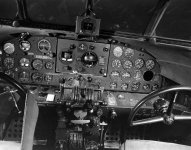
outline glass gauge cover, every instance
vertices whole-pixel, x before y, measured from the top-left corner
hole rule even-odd
[[[30,62],[29,59],[25,58],[21,58],[23,59],[20,59],[20,66],[23,67],[29,67],[30,66]]]
[[[120,73],[116,71],[112,71],[111,74],[111,78],[116,79],[118,79],[120,77]]]
[[[39,41],[38,45],[38,49],[42,52],[44,53],[48,53],[50,51],[51,47],[51,45],[49,41],[45,39],[41,39],[43,40]]]
[[[114,48],[113,53],[115,57],[121,57],[123,52],[122,48],[118,46]]]
[[[42,82],[43,80],[43,74],[39,73],[40,72],[37,72],[33,73],[31,77],[32,81],[37,82]]]
[[[136,70],[134,74],[134,79],[138,80],[141,79],[142,75],[141,71],[140,70]]]
[[[146,63],[146,68],[149,70],[153,69],[155,67],[155,63],[154,60],[147,60]]]
[[[116,59],[116,61],[115,59],[112,63],[112,67],[114,68],[118,68],[121,67],[121,61]]]
[[[5,53],[10,54],[14,53],[15,49],[14,44],[10,43],[5,43],[3,47],[3,51],[4,49]]]
[[[125,78],[130,78],[131,76],[130,72],[123,72],[122,74],[122,78],[127,79]]]
[[[8,69],[10,69],[14,67],[14,58],[8,57],[4,59],[4,66]]]
[[[130,48],[126,48],[124,51],[125,56],[128,57],[132,57],[134,54],[134,50]]]
[[[126,60],[123,65],[124,69],[131,69],[133,65],[133,64],[130,60]]]
[[[141,69],[144,65],[144,60],[140,58],[136,60],[135,61],[135,66],[137,69]]]
[[[21,41],[20,44],[20,49],[24,51],[29,51],[31,46],[31,44],[27,41]]]
[[[32,62],[32,66],[34,69],[39,70],[43,69],[43,62],[44,61],[37,59]]]

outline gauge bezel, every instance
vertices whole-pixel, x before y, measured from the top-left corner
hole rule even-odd
[[[148,59],[145,63],[145,65],[148,70],[153,70],[151,69],[155,68],[156,63],[155,62],[153,59]],[[153,68],[148,68],[148,61],[151,61],[155,64],[151,67]]]
[[[50,52],[51,48],[51,44],[47,39],[43,39],[39,41],[38,44],[38,50],[43,53],[46,53]],[[42,49],[41,51],[40,44],[42,42],[44,42],[45,40],[48,44],[49,45],[48,50]]]
[[[123,54],[123,50],[120,46],[116,46],[113,50],[113,54],[115,57],[120,58]]]
[[[144,67],[145,62],[144,59],[140,58],[139,58],[135,60],[134,64],[136,69],[140,69]],[[137,66],[137,61],[139,61],[139,63],[140,63],[141,60],[141,67],[140,64],[138,65],[140,66]]]
[[[131,60],[125,60],[123,63],[123,67],[125,70],[130,69],[132,68],[134,64],[133,63]],[[128,62],[128,64],[131,64],[131,67],[125,67],[126,62]]]
[[[3,45],[3,49],[5,52],[5,53],[9,54],[9,55],[14,53],[15,51],[15,45],[13,43],[9,42],[8,42]],[[5,45],[7,45],[8,43],[10,47],[11,45],[12,51],[10,52],[5,49]]]
[[[28,41],[24,40],[19,42],[19,46],[22,51],[26,51],[25,52],[30,50],[31,48],[31,43]],[[26,42],[29,46],[29,48],[27,49],[24,48],[21,43],[23,42]]]

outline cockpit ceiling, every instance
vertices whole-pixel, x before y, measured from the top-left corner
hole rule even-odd
[[[127,33],[131,33],[140,35],[144,35],[145,32],[153,16],[157,13],[155,9],[157,5],[160,0],[145,0],[144,2],[141,0],[117,0],[119,1],[111,0],[95,0],[94,3],[95,4],[94,9],[97,18],[101,19],[101,29],[111,31],[113,32],[118,31]],[[28,14],[28,19],[33,22],[47,23],[55,25],[65,25],[75,27],[76,16],[81,16],[84,12],[85,0],[56,0],[58,1],[50,0],[23,0],[26,7],[26,14]],[[170,0],[170,4],[164,14],[157,27],[154,35],[167,38],[179,39],[186,40],[190,40],[191,28],[190,30],[191,23],[190,19],[191,13],[189,6],[191,6],[191,0]],[[17,7],[16,0],[0,0],[0,18],[9,19],[14,20],[16,16],[17,12]],[[160,1],[166,1],[162,0]],[[72,29],[75,30],[75,28]]]

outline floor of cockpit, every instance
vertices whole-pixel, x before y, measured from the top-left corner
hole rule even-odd
[[[106,132],[104,141],[109,143],[112,142],[115,147],[117,143],[121,144],[127,139],[132,139],[153,140],[160,141],[177,143],[187,145],[191,145],[191,121],[180,121],[176,122],[172,125],[169,126],[162,123],[158,123],[150,125],[145,125],[133,127],[129,127],[127,123],[127,115],[123,114],[112,121]],[[58,129],[58,122],[59,118],[56,111],[56,107],[45,107],[40,109],[40,111],[35,133],[34,143],[35,143],[34,149],[36,150],[51,149],[55,149],[57,142],[62,140],[66,131],[63,127]],[[11,123],[8,129],[4,140],[18,141],[21,139],[22,127],[22,118],[15,118]],[[71,146],[64,149],[69,149],[74,150],[74,147]],[[58,135],[59,132],[59,137]]]

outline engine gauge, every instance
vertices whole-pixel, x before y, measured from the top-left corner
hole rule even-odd
[[[126,79],[131,77],[131,76],[130,72],[123,72],[122,74],[122,78]]]
[[[124,51],[125,56],[128,57],[132,57],[134,54],[134,50],[130,48],[126,48]]]
[[[9,76],[13,78],[15,77],[15,75],[14,71],[10,70],[6,70],[4,73]]]
[[[3,47],[3,51],[4,49],[5,53],[10,54],[14,53],[15,49],[14,44],[10,43],[5,43]]]
[[[152,59],[146,61],[146,68],[149,70],[153,69],[155,65],[155,64],[154,60],[150,60]]]
[[[27,41],[21,41],[20,44],[20,49],[24,51],[29,51],[31,46],[31,44]]]
[[[14,58],[8,57],[4,59],[4,66],[8,69],[10,69],[14,67]]]
[[[120,77],[120,73],[116,71],[112,71],[111,74],[111,78],[114,79],[118,79]]]
[[[30,66],[30,62],[29,59],[25,58],[21,58],[23,59],[20,59],[20,66],[23,67],[29,67]]]
[[[131,86],[131,90],[134,91],[135,91],[139,90],[140,86],[140,82],[133,82]]]
[[[28,72],[24,71],[20,73],[19,76],[19,80],[22,82],[26,82],[30,80],[30,74]]]
[[[115,57],[121,57],[123,52],[122,48],[118,46],[114,48],[113,53]]]
[[[140,58],[136,60],[135,61],[135,66],[137,69],[141,69],[144,65],[144,60]]]
[[[141,79],[142,75],[142,74],[140,70],[136,70],[133,77],[135,77],[133,78],[137,80]]]
[[[124,69],[128,69],[132,68],[133,64],[130,60],[126,60],[123,65]]]
[[[37,70],[41,70],[43,67],[43,61],[39,59],[37,59],[32,62],[32,67]]]
[[[39,41],[38,45],[38,49],[43,53],[48,53],[50,51],[51,47],[51,45],[49,41],[45,39],[43,39]]]
[[[113,68],[117,68],[121,67],[121,61],[117,59],[115,60],[113,60],[112,65]]]
[[[36,82],[40,82],[39,83],[43,81],[43,74],[39,73],[40,72],[36,72],[34,73],[33,73],[31,77],[32,81]]]
[[[51,61],[47,62],[46,61],[45,68],[50,70],[53,69],[53,62]]]

